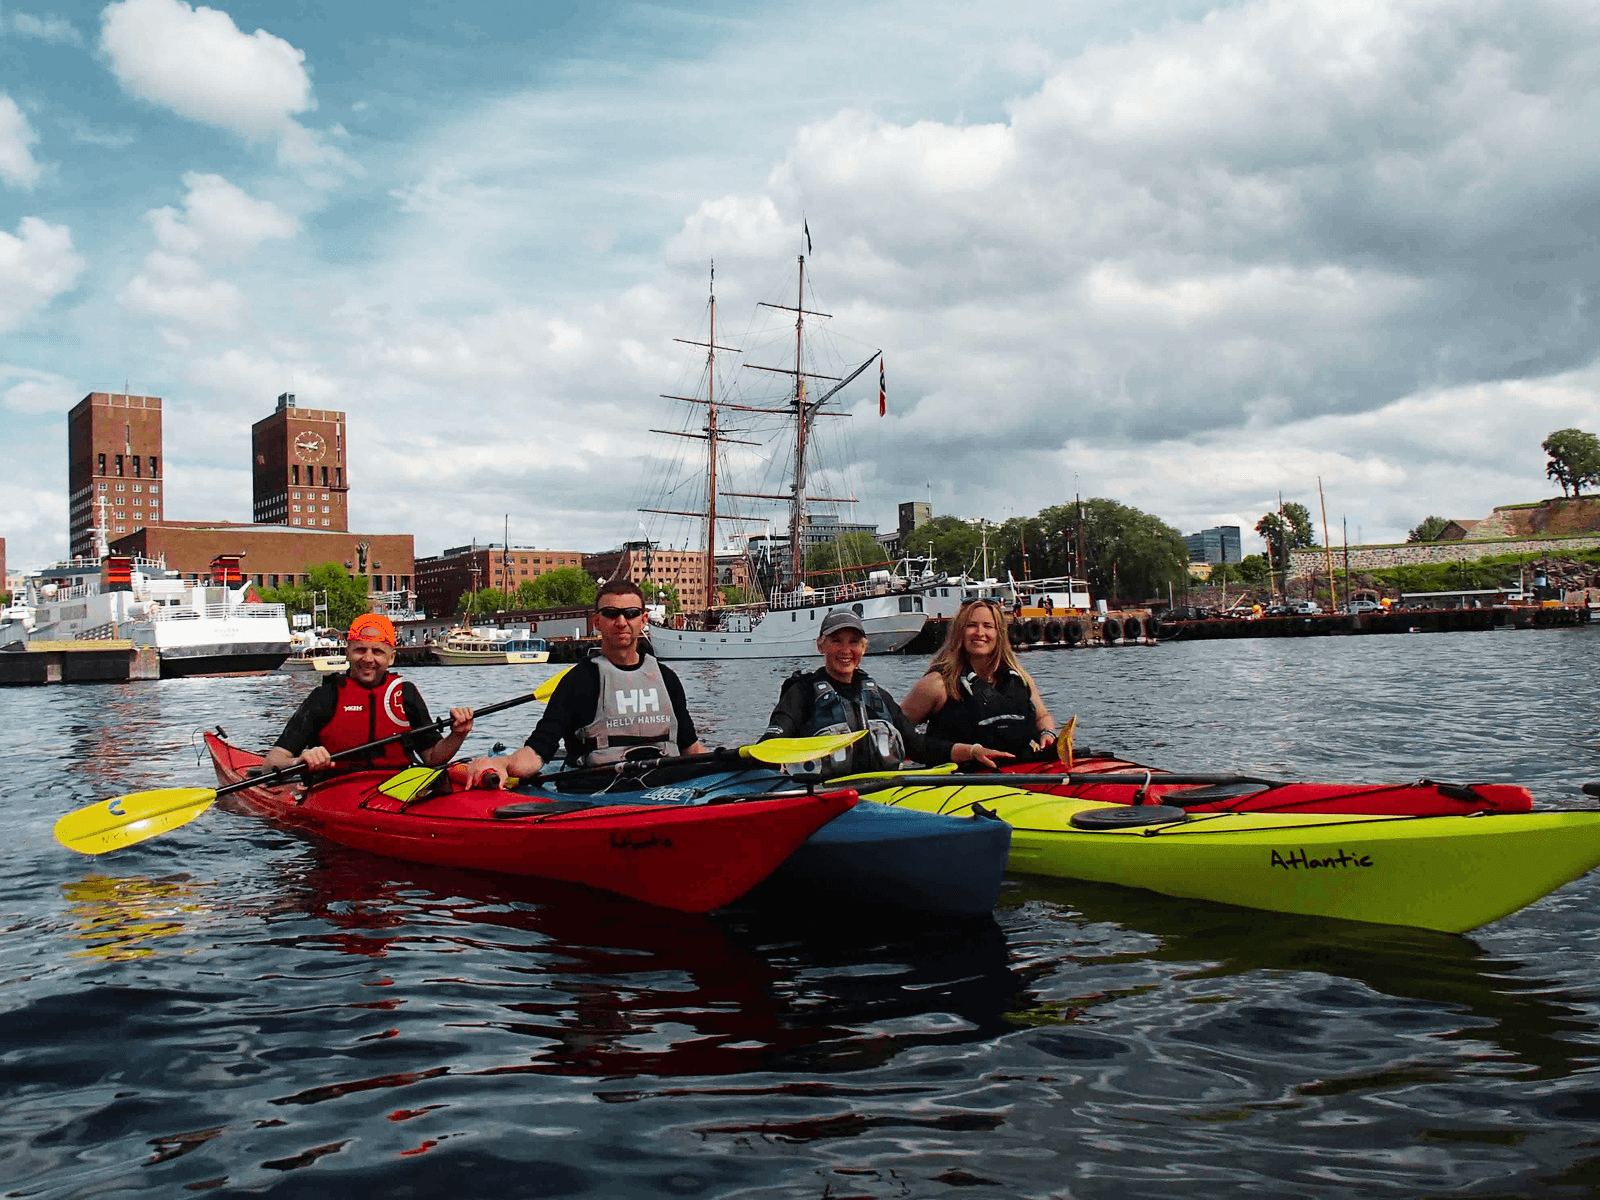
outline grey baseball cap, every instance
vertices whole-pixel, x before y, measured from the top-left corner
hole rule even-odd
[[[819,637],[825,637],[837,631],[845,629],[855,630],[865,636],[867,633],[860,617],[850,610],[837,610],[826,616],[820,626]]]

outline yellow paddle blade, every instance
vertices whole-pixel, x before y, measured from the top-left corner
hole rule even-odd
[[[904,768],[894,771],[885,771],[864,773],[832,778],[828,781],[830,785],[861,781],[893,779],[902,774],[920,776],[947,774],[955,773],[960,768],[958,764],[952,762],[925,769],[916,769]]]
[[[829,756],[849,746],[864,736],[866,731],[855,731],[850,733],[804,738],[775,738],[739,748],[739,755],[770,764],[795,764]]]
[[[1069,771],[1073,764],[1073,740],[1078,717],[1073,714],[1063,726],[1057,736],[1056,747],[1059,759]]]
[[[443,772],[441,768],[419,767],[412,767],[403,770],[380,784],[377,791],[403,802],[410,802],[422,794]]]
[[[96,855],[137,843],[178,827],[201,815],[217,799],[215,790],[193,788],[156,790],[126,795],[85,807],[61,817],[54,826],[54,837],[63,846],[80,853]]]
[[[572,667],[566,667],[536,687],[533,693],[534,698],[540,701],[547,701],[553,693],[560,680],[570,671]]]

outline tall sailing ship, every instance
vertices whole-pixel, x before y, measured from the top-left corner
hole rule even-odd
[[[819,373],[808,355],[808,317],[826,321],[830,315],[807,308],[805,255],[800,255],[795,305],[765,304],[761,307],[794,314],[794,366],[743,364],[750,369],[792,377],[783,399],[765,404],[734,403],[718,396],[718,354],[740,354],[739,349],[718,344],[713,270],[709,306],[709,336],[705,342],[676,339],[705,349],[704,395],[664,397],[703,409],[706,422],[698,430],[652,431],[705,442],[705,505],[700,511],[652,506],[642,512],[701,520],[706,565],[703,594],[681,598],[686,611],[671,618],[653,619],[648,633],[657,656],[663,659],[738,659],[813,656],[820,623],[831,611],[853,610],[866,629],[869,654],[898,651],[914,639],[927,620],[923,594],[888,571],[874,570],[863,581],[808,584],[806,557],[812,504],[849,504],[854,499],[812,494],[817,483],[815,426],[820,419],[851,415],[829,406],[882,355],[878,350],[842,377]],[[725,427],[723,417],[760,419],[764,416],[783,417],[781,438],[793,437],[792,466],[783,491],[718,491],[725,445],[764,445],[730,435],[747,431]],[[771,528],[772,517],[739,512],[738,500],[787,505],[788,540],[774,556],[772,538],[745,540],[747,548],[759,539],[764,555],[750,557],[750,580],[764,594],[756,604],[722,607],[715,563],[719,526],[730,525],[747,534],[751,526]],[[813,399],[810,381],[829,386]]]

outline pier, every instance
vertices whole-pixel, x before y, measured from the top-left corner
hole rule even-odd
[[[154,680],[160,678],[160,662],[154,647],[136,647],[130,639],[107,639],[94,641],[48,640],[33,641],[25,650],[0,652],[0,686],[23,686],[59,683],[91,683]]]
[[[1253,618],[1217,618],[1160,622],[1157,629],[1161,640],[1367,635],[1571,627],[1591,624],[1591,610],[1586,607],[1541,607],[1501,605],[1481,608],[1401,609],[1380,613],[1299,615]]]

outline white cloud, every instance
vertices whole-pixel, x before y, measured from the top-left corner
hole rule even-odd
[[[70,229],[66,225],[53,226],[36,217],[24,217],[15,236],[0,231],[0,331],[16,328],[53,299],[71,287],[84,266],[84,261],[73,252]]]
[[[30,148],[38,139],[21,110],[8,95],[0,92],[0,175],[13,185],[31,188],[39,177],[40,167],[34,159]]]
[[[25,13],[14,12],[7,16],[0,12],[0,33],[10,32],[51,42],[74,45],[83,45],[83,40],[77,29],[67,20],[54,17],[38,17]]]
[[[347,166],[343,155],[293,118],[316,107],[302,51],[260,28],[247,36],[227,13],[203,6],[195,8],[181,0],[116,0],[103,11],[101,45],[122,88],[191,120],[229,130],[250,141],[277,143],[280,160],[297,165]]]
[[[82,397],[83,391],[68,379],[52,373],[0,363],[0,387],[3,391],[0,404],[14,412],[30,416],[64,413]]]
[[[168,205],[147,213],[159,246],[147,256],[140,272],[125,286],[120,299],[129,309],[174,322],[196,331],[227,331],[239,328],[246,306],[243,293],[233,283],[209,276],[205,263],[244,261],[264,240],[293,238],[298,230],[297,220],[268,201],[255,199],[219,175],[190,173],[183,178],[188,189],[182,214]]]
[[[292,238],[298,231],[298,222],[269,201],[255,199],[217,174],[188,173],[183,181],[189,190],[184,199],[184,214],[169,206],[147,212],[161,247],[172,254],[208,259],[243,260],[265,240]]]

